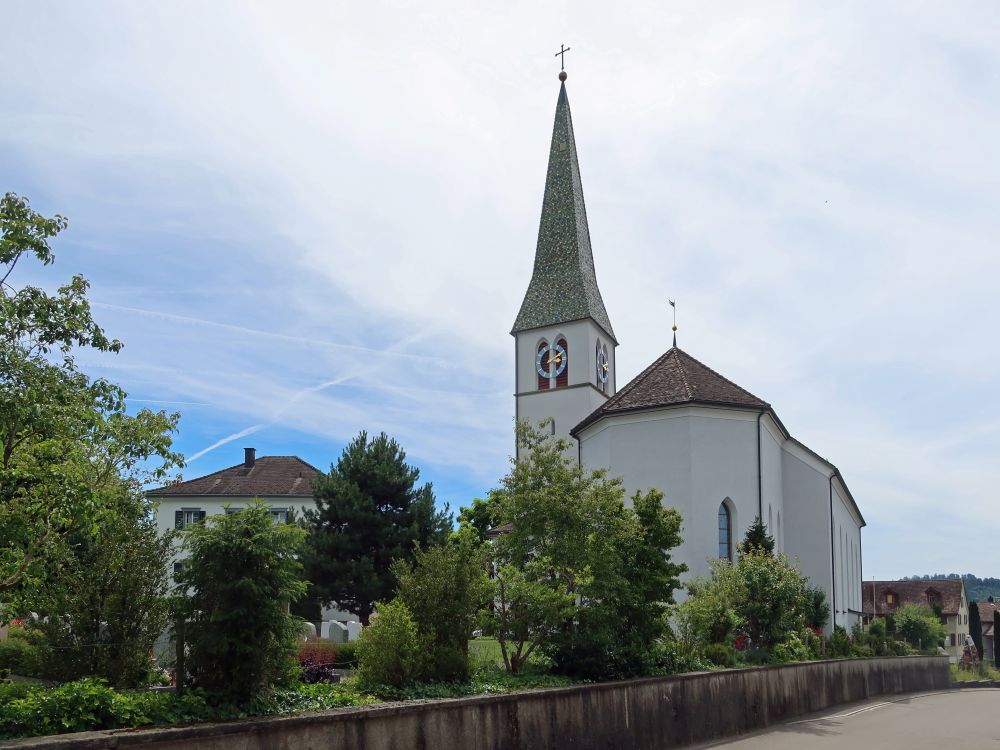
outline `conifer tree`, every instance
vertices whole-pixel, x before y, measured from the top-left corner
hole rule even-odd
[[[405,463],[406,455],[398,443],[383,433],[370,440],[366,432],[361,432],[345,449],[329,473],[318,475],[313,485],[316,508],[306,512],[306,524],[309,532],[305,562],[307,579],[312,583],[311,595],[326,603],[331,603],[357,614],[362,624],[367,625],[376,603],[392,599],[395,580],[390,568],[395,560],[413,558],[415,544],[422,548],[445,541],[452,525],[447,509],[438,512],[430,483],[418,486],[419,470]]]
[[[775,547],[775,541],[768,531],[760,516],[758,516],[748,529],[743,542],[738,547],[738,552],[742,555],[754,550],[760,551],[770,555],[774,553]]]
[[[969,615],[968,620],[969,632],[977,650],[979,659],[983,659],[984,650],[983,650],[982,627],[977,601],[969,601]]]

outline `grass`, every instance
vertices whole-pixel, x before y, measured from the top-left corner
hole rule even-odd
[[[953,664],[951,667],[951,680],[957,682],[967,682],[991,679],[996,681],[1000,681],[1000,670],[992,666],[982,664],[978,670],[965,670],[959,669],[958,665]]]
[[[495,638],[482,637],[469,640],[469,653],[472,664],[474,668],[498,665],[503,665],[502,653],[498,642]]]

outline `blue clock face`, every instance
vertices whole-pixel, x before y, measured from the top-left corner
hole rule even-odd
[[[540,348],[536,356],[536,370],[539,376],[552,379],[557,377],[565,371],[568,363],[568,355],[564,348],[558,344],[553,345],[546,345]]]
[[[607,353],[603,350],[598,350],[596,359],[597,369],[597,377],[601,383],[605,383],[608,381],[609,373],[609,365]]]

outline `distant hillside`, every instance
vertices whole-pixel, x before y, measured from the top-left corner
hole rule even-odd
[[[904,577],[903,580],[962,579],[965,584],[967,597],[971,601],[983,602],[991,595],[1000,602],[1000,579],[991,577],[982,579],[970,574],[961,575],[953,573]]]

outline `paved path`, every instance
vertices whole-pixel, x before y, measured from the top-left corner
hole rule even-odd
[[[882,697],[868,702],[841,707],[807,719],[790,722],[768,730],[738,739],[698,746],[702,748],[731,748],[735,750],[824,750],[831,748],[858,750],[967,750],[1000,750],[1000,689],[966,689],[945,692]]]

